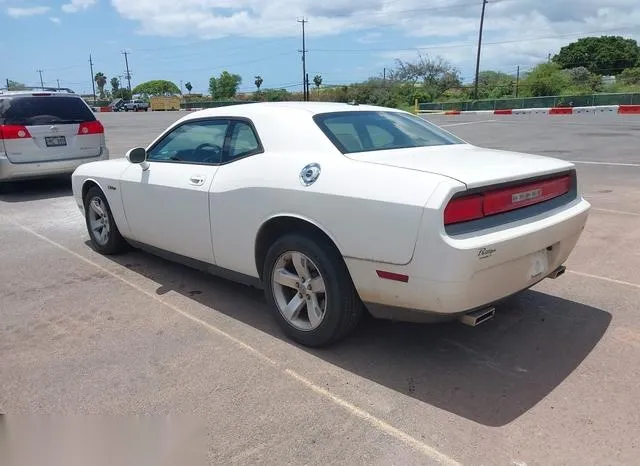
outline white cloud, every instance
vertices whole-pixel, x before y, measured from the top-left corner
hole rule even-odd
[[[61,23],[61,19],[57,17],[50,17],[49,20],[55,24],[59,24]]]
[[[85,10],[97,3],[97,0],[71,0],[71,2],[66,4],[62,4],[62,10],[67,13],[75,13],[80,11]]]
[[[16,18],[47,14],[46,13],[50,10],[50,7],[44,6],[36,6],[34,7],[11,7],[7,9],[7,14],[12,17]]]
[[[295,19],[304,16],[308,18],[307,29],[310,39],[352,31],[366,31],[357,41],[363,44],[384,43],[384,33],[392,29],[406,36],[408,46],[422,43],[429,53],[441,55],[461,67],[468,67],[474,63],[481,4],[470,6],[469,0],[432,0],[427,3],[422,0],[333,0],[325,2],[313,0],[189,0],[111,0],[112,5],[125,18],[139,23],[139,33],[149,35],[183,37],[187,36],[208,39],[230,36],[261,37],[290,37],[300,35],[300,26]],[[570,0],[554,1],[523,0],[494,0],[487,5],[482,66],[501,68],[535,63],[545,59],[548,52],[555,52],[563,45],[584,35],[606,33],[640,38],[640,2],[636,0]],[[405,51],[376,52],[377,47],[371,45],[372,53],[393,57],[409,53]],[[409,54],[415,58],[415,50]]]

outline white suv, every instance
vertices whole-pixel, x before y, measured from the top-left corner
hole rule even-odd
[[[96,118],[92,110],[81,97],[68,90],[62,91],[45,89],[28,91],[0,91],[0,181],[18,180],[70,174],[81,164],[98,160],[108,160],[109,154],[106,145],[103,125]]]

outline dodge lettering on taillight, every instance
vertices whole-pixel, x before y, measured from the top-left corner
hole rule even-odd
[[[534,199],[542,195],[542,189],[536,189],[524,192],[516,193],[512,195],[512,203],[516,203],[528,200]]]

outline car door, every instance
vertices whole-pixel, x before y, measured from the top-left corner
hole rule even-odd
[[[209,189],[222,159],[230,121],[226,119],[200,119],[188,121],[174,128],[150,148],[147,155],[149,166],[145,171],[140,165],[130,165],[121,178],[121,191],[124,208],[132,239],[186,257],[213,264],[215,263],[211,235],[211,226],[209,210]]]

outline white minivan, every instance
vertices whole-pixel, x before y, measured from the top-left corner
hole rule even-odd
[[[0,182],[71,174],[76,168],[84,163],[99,160],[108,160],[109,154],[106,145],[103,125],[96,118],[92,110],[80,96],[68,91],[46,90],[35,90],[31,91],[0,91]]]

